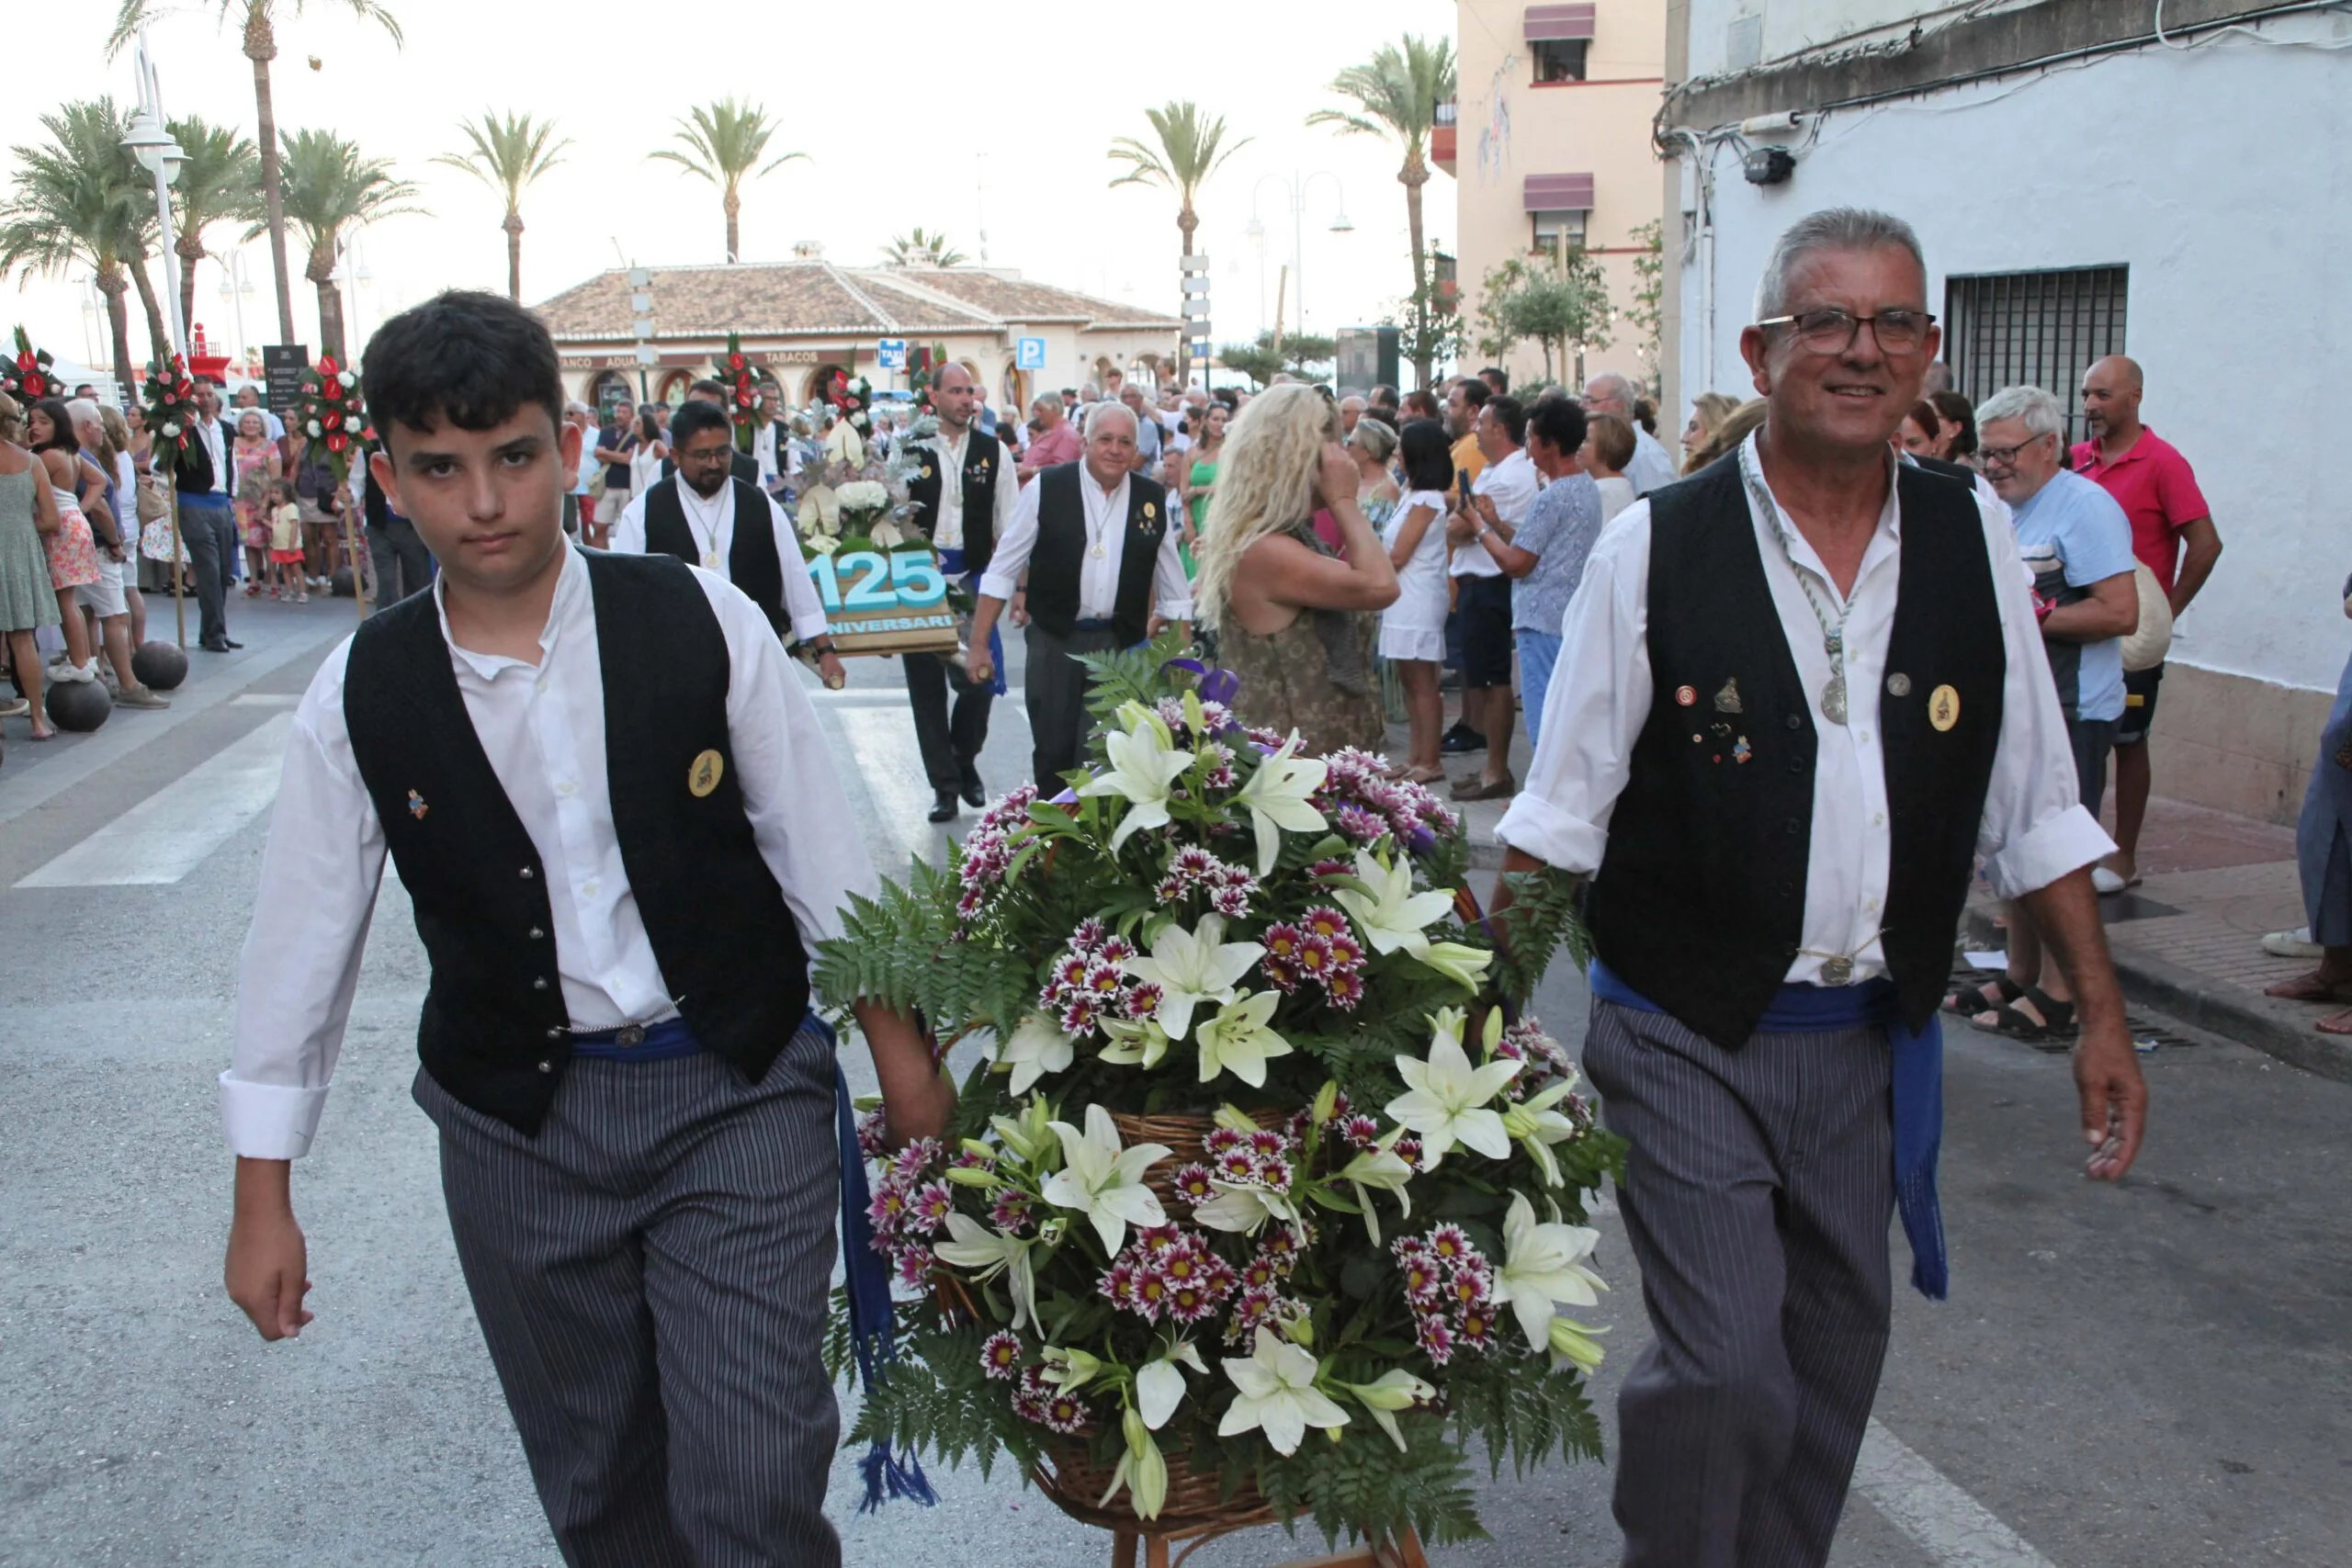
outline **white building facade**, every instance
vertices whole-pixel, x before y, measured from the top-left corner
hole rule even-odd
[[[2352,6],[2211,0],[1983,0],[1974,6],[1897,0],[1689,0],[1669,17],[1668,94],[1659,130],[1669,154],[1666,360],[1672,418],[1702,389],[1750,393],[1738,343],[1763,262],[1777,234],[1807,211],[1848,204],[1896,211],[1918,230],[1958,389],[1978,401],[2016,381],[2044,385],[2073,409],[2082,371],[2101,354],[2127,353],[2145,368],[2144,420],[2193,463],[2226,549],[2214,576],[2178,626],[2157,720],[2159,792],[2279,821],[2292,821],[2348,643],[2339,592],[2352,566],[2352,512],[2327,474],[2352,329],[2344,264],[2352,254]]]

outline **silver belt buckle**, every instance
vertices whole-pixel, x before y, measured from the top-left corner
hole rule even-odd
[[[1825,984],[1833,987],[1842,987],[1850,982],[1853,974],[1854,961],[1848,956],[1835,956],[1826,960],[1822,964],[1820,974]]]
[[[631,1021],[616,1031],[615,1038],[616,1044],[624,1048],[632,1048],[643,1044],[646,1035],[645,1026]]]

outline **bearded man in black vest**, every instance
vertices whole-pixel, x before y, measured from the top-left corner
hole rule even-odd
[[[1142,643],[1164,623],[1190,621],[1191,593],[1161,485],[1132,470],[1136,456],[1136,417],[1120,403],[1104,401],[1088,410],[1083,459],[1046,468],[1023,491],[982,581],[967,664],[976,681],[993,675],[990,633],[1026,573],[1026,706],[1035,743],[1033,763],[1036,788],[1048,799],[1067,786],[1061,775],[1077,766],[1087,729],[1085,670],[1075,656]]]
[[[1508,870],[1590,874],[1593,1014],[1582,1061],[1630,1150],[1619,1196],[1657,1336],[1623,1386],[1615,1509],[1636,1568],[1792,1568],[1826,1562],[1881,1372],[1891,1316],[1890,1213],[1900,1208],[1921,1291],[1940,1298],[1948,1280],[1933,1178],[1941,1122],[1939,1006],[1975,855],[1996,893],[2024,899],[2079,993],[2082,1033],[2074,1066],[2092,1178],[2122,1178],[2141,1142],[2146,1099],[2088,880],[2109,840],[2078,802],[2071,751],[2011,528],[1967,489],[1894,460],[1889,444],[1939,347],[1918,243],[1908,225],[1883,214],[1836,209],[1803,219],[1775,246],[1740,346],[1770,410],[1763,429],[1719,463],[1628,508],[1597,543],[1569,612],[1529,783],[1498,826]]]
[[[305,1240],[289,1204],[289,1162],[310,1150],[343,1036],[387,849],[405,884],[430,964],[413,1095],[439,1129],[443,1183],[458,1258],[555,1538],[569,1565],[838,1564],[840,1545],[821,1509],[839,1414],[821,1360],[833,1247],[838,1071],[831,1032],[808,1008],[808,942],[840,932],[842,904],[878,886],[810,704],[760,608],[717,576],[666,558],[583,552],[563,538],[560,505],[581,457],[551,339],[533,316],[499,296],[451,293],[392,318],[368,346],[365,393],[384,441],[372,471],[440,563],[435,585],[370,619],[326,660],[298,707],[255,908],[220,1106],[237,1167],[226,1285],[266,1340],[293,1337],[310,1321]],[[910,1020],[859,1002],[893,1137],[944,1129],[953,1098]]]
[[[736,451],[729,415],[717,404],[691,398],[673,416],[670,442],[675,471],[631,500],[612,529],[610,549],[617,555],[664,554],[717,573],[745,592],[768,618],[771,626],[809,649],[829,686],[840,687],[844,678],[818,593],[806,570],[796,530],[779,503],[735,471]]]
[[[909,481],[911,528],[939,552],[943,572],[954,582],[978,581],[1012,517],[1017,490],[1004,449],[995,437],[973,428],[978,389],[966,367],[951,362],[935,368],[930,378],[930,397],[939,429],[925,442],[915,474]],[[981,635],[975,642],[992,678],[975,678],[951,660],[926,652],[900,656],[925,772],[937,798],[928,820],[941,824],[957,817],[959,798],[978,808],[987,803],[976,760],[987,739],[991,702],[1002,686],[994,647]]]

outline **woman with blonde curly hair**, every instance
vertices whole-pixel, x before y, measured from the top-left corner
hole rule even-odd
[[[1681,446],[1686,458],[1681,472],[1686,475],[1694,473],[1704,465],[1698,461],[1699,455],[1712,446],[1715,434],[1724,420],[1740,407],[1740,400],[1726,393],[1711,391],[1699,394],[1692,401],[1690,417],[1682,434]]]
[[[1252,400],[1229,430],[1200,551],[1194,606],[1203,623],[1218,630],[1221,660],[1242,679],[1235,711],[1248,724],[1301,735],[1306,753],[1317,754],[1350,746],[1378,751],[1386,728],[1373,663],[1374,613],[1392,604],[1399,593],[1396,570],[1358,502],[1363,471],[1340,440],[1337,410],[1314,387],[1283,384]],[[1312,523],[1318,502],[1338,524],[1341,543],[1336,553],[1317,538]]]

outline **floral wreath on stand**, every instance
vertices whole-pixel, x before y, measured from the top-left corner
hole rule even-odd
[[[168,361],[151,359],[147,376],[140,389],[142,420],[152,437],[154,463],[167,477],[175,472],[194,434],[194,426],[200,417],[194,383],[183,356],[175,353]]]
[[[304,462],[325,461],[340,485],[346,482],[355,456],[364,457],[376,434],[368,421],[356,372],[340,365],[333,355],[322,355],[315,366],[304,369],[298,387],[292,424],[304,444]]]
[[[0,373],[0,390],[28,401],[55,395],[58,386],[51,371],[52,356],[46,349],[34,349],[23,326],[17,325],[13,333],[17,354]]]
[[[758,389],[756,375],[741,348],[740,332],[729,332],[724,353],[716,363],[717,378],[728,388],[728,410],[737,450],[751,453],[758,429],[766,422],[768,412],[764,396]]]

